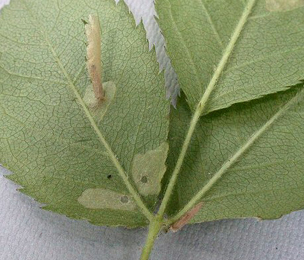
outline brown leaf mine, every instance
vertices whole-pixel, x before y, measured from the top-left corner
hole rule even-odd
[[[102,74],[101,51],[101,31],[99,19],[98,17],[93,15],[89,15],[89,22],[85,26],[85,30],[87,37],[88,42],[87,49],[87,67],[92,83],[95,97],[99,104],[104,98],[104,90],[102,84]]]
[[[198,213],[201,208],[203,204],[202,202],[195,206],[184,215],[177,221],[171,225],[170,230],[173,232],[177,232],[179,230],[184,226]]]

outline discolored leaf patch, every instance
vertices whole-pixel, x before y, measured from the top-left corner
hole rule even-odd
[[[105,95],[102,102],[98,102],[100,101],[96,98],[94,91],[93,86],[91,83],[86,89],[86,91],[84,96],[83,99],[85,103],[91,111],[91,112],[98,122],[101,121],[107,110],[109,106],[112,102],[115,96],[116,90],[116,86],[114,82],[109,81],[104,83],[103,84]]]
[[[278,11],[286,11],[303,6],[304,6],[304,0],[267,0],[266,3],[266,7],[268,10],[273,12]]]
[[[188,224],[191,219],[199,212],[203,204],[202,202],[200,203],[199,203],[194,207],[190,210],[177,221],[171,225],[170,229],[172,232],[176,232],[186,225],[187,224]]]
[[[145,196],[151,195],[155,195],[159,193],[161,188],[161,181],[164,174],[166,170],[166,166],[165,164],[169,147],[167,143],[162,143],[158,148],[149,151],[144,154],[139,154],[135,155],[133,162],[132,173],[133,178],[136,185],[140,193]]]
[[[127,210],[132,211],[136,209],[136,205],[135,203],[130,196],[109,190],[98,188],[91,188],[86,190],[82,193],[82,195],[78,198],[78,202],[85,207],[91,209],[104,209],[123,210]]]

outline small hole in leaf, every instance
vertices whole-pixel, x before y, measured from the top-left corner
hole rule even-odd
[[[143,176],[141,179],[142,184],[143,183],[147,183],[148,181],[148,180],[147,176]]]
[[[107,178],[107,179],[111,179],[112,177],[112,175],[108,175]]]
[[[121,200],[122,203],[128,203],[129,201],[129,200],[128,196],[122,196],[120,200]]]

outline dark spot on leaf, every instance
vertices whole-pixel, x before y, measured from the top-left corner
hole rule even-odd
[[[84,25],[88,24],[88,22],[86,20],[82,19],[80,20],[82,21]]]
[[[108,175],[107,178],[107,179],[111,179],[112,177],[112,175]]]
[[[122,203],[128,203],[129,201],[129,200],[128,196],[122,196],[120,200],[121,200]]]
[[[147,183],[148,181],[148,180],[147,176],[143,176],[141,179],[142,184],[143,183]]]

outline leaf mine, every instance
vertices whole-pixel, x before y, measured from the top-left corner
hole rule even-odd
[[[155,195],[159,193],[161,188],[161,181],[164,174],[166,170],[166,166],[165,164],[169,147],[167,143],[165,142],[158,147],[154,150],[150,150],[144,154],[136,154],[133,161],[132,173],[133,179],[140,193],[145,196],[151,195]]]
[[[45,205],[45,209],[65,215],[70,218],[85,219],[97,225],[136,227],[147,225],[152,216],[150,208],[145,204],[131,179],[131,166],[135,155],[151,150],[167,140],[169,122],[168,117],[170,103],[165,99],[164,76],[160,71],[154,50],[150,51],[143,24],[136,26],[134,19],[123,0],[117,4],[112,0],[96,1],[46,1],[31,0],[29,1],[12,1],[10,6],[1,10],[0,21],[0,142],[0,163],[14,173],[9,178],[24,188],[20,191],[34,198]],[[91,74],[84,70],[92,60],[97,64],[96,71],[101,74],[97,77],[103,84],[104,98],[101,103],[98,98],[100,94],[94,92],[94,82],[89,82]],[[84,191],[89,188],[103,188],[119,193],[116,202],[99,202],[109,196],[98,197],[98,190]],[[94,18],[89,19],[89,14],[97,15],[101,23],[92,26]],[[89,37],[88,50],[82,41],[86,40],[85,31]],[[127,198],[136,203],[137,207],[135,211],[133,202],[123,204]],[[156,198],[149,198],[149,203],[156,203]],[[88,53],[89,58],[87,64],[84,58]],[[86,201],[90,194],[93,202]],[[113,205],[123,210],[113,210]],[[79,204],[78,199],[82,202],[89,207]],[[104,83],[109,80],[116,83]],[[96,206],[103,210],[95,210]],[[71,6],[75,7],[71,13]],[[85,21],[89,22],[85,28]],[[99,54],[102,47],[102,55]]]
[[[87,49],[87,66],[88,70],[92,83],[95,97],[99,104],[104,98],[104,90],[102,84],[102,76],[101,53],[101,31],[100,24],[98,16],[90,15],[88,24],[85,25],[85,30],[87,37],[88,42]]]
[[[96,99],[94,91],[92,85],[87,86],[87,88],[84,96],[83,99],[85,103],[90,110],[97,122],[101,121],[107,110],[109,106],[112,102],[115,96],[116,90],[116,86],[114,82],[110,81],[103,84],[105,96],[103,100],[103,102],[99,103],[98,99]]]
[[[184,226],[189,223],[190,220],[198,213],[201,208],[203,204],[202,202],[200,203],[199,203],[190,210],[185,214],[178,220],[174,223],[171,225],[170,229],[172,232],[176,232],[182,228]]]
[[[135,203],[130,196],[109,190],[98,188],[90,188],[86,190],[82,193],[82,195],[78,198],[78,202],[85,207],[91,209],[105,209],[124,210],[133,211],[137,208]]]
[[[303,6],[304,6],[304,0],[266,0],[266,7],[269,11],[273,12],[278,11],[286,11]]]

